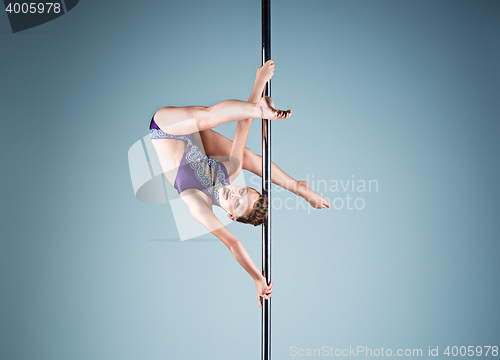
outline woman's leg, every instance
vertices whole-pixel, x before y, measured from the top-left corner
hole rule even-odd
[[[174,135],[184,135],[213,128],[224,123],[250,118],[266,118],[272,120],[278,120],[285,119],[290,116],[291,110],[284,111],[275,109],[272,105],[272,101],[270,97],[265,97],[256,102],[248,102],[237,100],[227,100],[210,107],[197,106],[175,107],[164,107],[157,112],[154,117],[155,121],[164,132]]]
[[[291,177],[281,169],[272,161],[271,168],[271,182],[297,195],[302,197],[314,207],[319,208],[329,207],[330,205],[324,198],[312,191],[309,185],[306,181],[297,181]],[[224,136],[212,130],[201,131],[200,134],[205,152],[209,156],[229,156],[232,145],[232,141]],[[242,166],[244,170],[250,171],[262,178],[262,157],[256,154],[246,147]]]
[[[185,148],[185,142],[181,140],[171,139],[151,139],[152,143],[154,147],[161,167],[167,179],[173,187],[177,173]]]

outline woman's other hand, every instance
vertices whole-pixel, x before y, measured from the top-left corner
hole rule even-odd
[[[255,281],[257,296],[258,294],[258,300],[260,308],[262,308],[262,298],[267,299],[265,300],[270,299],[270,298],[272,294],[272,286],[273,288],[272,279],[269,284],[270,285],[267,285],[266,280],[264,276],[262,276],[259,280]]]
[[[274,74],[275,68],[274,62],[272,60],[268,60],[265,64],[257,69],[257,78],[262,81],[267,82],[272,78]]]

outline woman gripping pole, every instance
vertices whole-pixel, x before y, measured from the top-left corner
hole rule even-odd
[[[156,111],[150,123],[150,136],[161,166],[167,179],[175,188],[188,207],[191,215],[226,245],[240,265],[245,269],[255,282],[259,304],[262,308],[261,298],[269,299],[272,294],[272,280],[268,285],[265,278],[257,268],[241,243],[220,221],[213,213],[212,206],[219,206],[224,209],[231,220],[260,226],[267,219],[267,200],[252,188],[231,184],[243,169],[262,176],[262,158],[246,147],[246,143],[253,118],[263,118],[271,120],[283,120],[291,116],[291,110],[277,110],[271,98],[262,96],[265,85],[274,76],[275,66],[273,61],[269,60],[257,70],[253,89],[248,101],[227,100],[210,107],[198,106],[173,107],[168,106]],[[294,180],[272,162],[271,168],[272,182],[302,197],[317,209],[331,206],[324,198],[313,192],[307,182]],[[211,129],[219,125],[234,121],[238,121],[233,141]]]

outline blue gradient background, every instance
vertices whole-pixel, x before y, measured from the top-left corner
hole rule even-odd
[[[365,194],[365,210],[275,210],[273,214],[273,359],[291,359],[289,348],[338,347],[364,345],[376,348],[422,348],[451,345],[500,345],[499,189],[499,168],[500,2],[494,1],[314,0],[310,1],[272,0],[272,52],[277,68],[272,90],[276,105],[295,111],[291,119],[273,124],[273,159],[294,177],[322,179],[378,179],[380,191]],[[0,15],[1,214],[0,271],[0,358],[9,360],[152,359],[258,359],[260,355],[260,314],[253,282],[222,244],[209,235],[192,242],[164,241],[177,236],[169,205],[145,204],[134,199],[126,153],[131,145],[147,133],[148,122],[155,110],[166,105],[210,105],[228,98],[247,99],[260,61],[260,1],[84,1],[64,16],[35,28],[12,35],[6,14]],[[230,226],[260,267],[260,229],[236,223]],[[259,153],[260,125],[255,123],[248,145]],[[234,123],[221,127],[222,134],[233,136]],[[284,200],[290,195],[276,191],[275,197]],[[340,194],[324,192],[330,199]]]

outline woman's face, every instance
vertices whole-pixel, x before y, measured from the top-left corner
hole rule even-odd
[[[219,189],[219,203],[221,207],[227,211],[228,217],[234,220],[242,216],[247,216],[247,215],[253,207],[254,203],[259,199],[260,195],[255,189],[237,185],[227,185]]]

